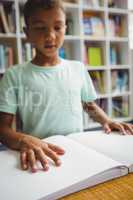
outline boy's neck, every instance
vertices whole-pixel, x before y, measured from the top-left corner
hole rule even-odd
[[[42,56],[38,55],[36,55],[35,58],[33,58],[32,62],[31,60],[32,64],[33,64],[44,67],[48,66],[52,66],[51,67],[56,65],[60,63],[61,61],[61,60],[58,55],[53,56],[49,57]]]

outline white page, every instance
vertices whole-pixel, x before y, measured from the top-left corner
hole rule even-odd
[[[110,134],[107,134],[102,131],[89,131],[87,132],[71,134],[70,133],[69,137],[72,138],[80,143],[92,148],[99,152],[103,153],[108,156],[115,160],[116,160],[131,168],[132,168],[133,162],[133,135],[120,135],[120,134],[115,132]],[[130,169],[131,172],[133,169]]]
[[[0,199],[5,200],[36,200],[42,198],[52,200],[52,197],[47,198],[47,196],[53,193],[57,193],[61,190],[77,183],[104,171],[110,168],[114,168],[116,166],[120,166],[120,163],[117,162],[88,148],[87,148],[80,144],[66,137],[62,136],[55,136],[48,139],[49,142],[62,146],[66,151],[65,155],[61,156],[62,163],[62,167],[56,167],[52,164],[48,172],[41,171],[33,174],[27,171],[21,171],[18,165],[19,159],[19,154],[13,151],[6,151],[0,152],[0,179],[1,177],[0,186]],[[77,189],[72,191],[76,191],[81,187],[77,186]],[[70,193],[70,189],[65,193],[66,194]],[[121,176],[116,174],[115,176]]]

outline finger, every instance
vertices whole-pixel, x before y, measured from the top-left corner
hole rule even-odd
[[[118,123],[116,125],[115,123],[115,128],[121,132],[121,134],[127,135],[126,134],[126,129],[125,131],[124,126]]]
[[[20,152],[20,157],[21,167],[23,170],[27,170],[28,168],[27,156],[27,152]]]
[[[132,135],[133,133],[133,129],[132,125],[124,123],[123,126],[125,126],[125,127],[127,134]]]
[[[65,150],[62,148],[58,146],[48,143],[48,147],[52,150],[56,152],[57,154],[62,155],[65,153]]]
[[[104,124],[103,127],[103,128],[105,132],[105,133],[109,134],[111,131],[111,130],[108,124]]]
[[[37,170],[35,166],[36,160],[34,152],[31,148],[27,153],[27,156],[28,162],[32,172],[34,173],[38,171]]]
[[[36,149],[36,156],[37,158],[41,163],[42,166],[45,172],[46,171],[49,169],[47,157],[46,156],[42,149],[38,148],[40,149]]]
[[[128,130],[126,130],[127,135],[132,135],[132,133]]]
[[[44,150],[47,156],[49,157],[55,162],[56,166],[60,166],[61,164],[61,162],[59,158],[56,153],[49,148],[47,149],[45,148]]]

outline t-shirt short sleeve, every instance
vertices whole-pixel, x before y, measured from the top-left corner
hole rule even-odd
[[[4,112],[14,114],[16,114],[17,107],[16,96],[16,91],[15,80],[13,78],[13,71],[9,70],[7,70],[4,75],[4,76],[0,81],[0,112]]]
[[[90,102],[94,101],[97,97],[96,92],[91,79],[89,74],[85,66],[83,64],[82,66],[82,76],[83,84],[81,94],[81,98],[83,102]]]

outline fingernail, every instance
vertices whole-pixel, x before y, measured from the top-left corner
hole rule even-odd
[[[57,166],[60,166],[61,165],[61,161],[59,159],[57,162]]]
[[[23,169],[26,170],[27,169],[27,165],[23,165]]]
[[[37,171],[38,170],[34,168],[30,171],[32,171],[32,173],[36,173]]]
[[[49,170],[49,166],[47,164],[44,168],[44,171],[48,171]]]

